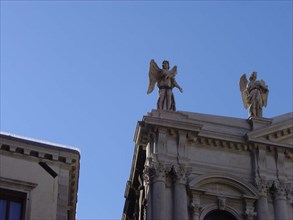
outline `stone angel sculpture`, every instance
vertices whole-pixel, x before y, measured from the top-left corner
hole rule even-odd
[[[240,90],[242,97],[243,104],[245,108],[245,109],[249,108],[249,117],[262,117],[263,113],[262,112],[262,108],[267,106],[268,95],[269,91],[268,87],[263,80],[257,80],[257,72],[252,72],[251,76],[249,78],[249,83],[248,81],[245,74],[242,75],[239,82]]]
[[[153,91],[156,84],[159,90],[159,97],[157,103],[157,109],[162,110],[167,110],[176,111],[176,108],[174,96],[172,90],[174,87],[178,88],[182,94],[183,90],[178,84],[175,79],[175,77],[177,73],[177,66],[174,66],[170,71],[169,66],[169,61],[165,60],[164,60],[162,64],[162,68],[161,70],[153,59],[150,61],[149,74],[149,84],[147,92],[147,94],[151,93]]]

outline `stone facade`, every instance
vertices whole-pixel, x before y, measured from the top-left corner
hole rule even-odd
[[[122,219],[139,219],[210,220],[217,215],[220,219],[243,220],[285,220],[293,219],[292,205],[293,169],[292,159],[293,155],[293,113],[285,114],[271,119],[254,117],[247,120],[243,119],[194,113],[153,110],[138,123],[135,133],[135,147],[129,182],[127,182],[125,193],[125,204]]]
[[[15,195],[20,194],[24,195],[21,204],[21,219],[43,219],[74,220],[76,209],[79,172],[80,154],[78,150],[56,145],[28,139],[7,134],[1,133],[0,136],[0,197],[2,204],[20,200],[17,197],[15,200]]]

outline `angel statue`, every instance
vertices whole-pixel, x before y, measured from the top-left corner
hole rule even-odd
[[[268,87],[263,80],[256,80],[257,78],[257,72],[252,72],[251,76],[249,78],[249,83],[246,77],[246,74],[243,74],[240,79],[239,84],[242,97],[243,104],[246,109],[249,108],[249,117],[262,117],[262,107],[267,106],[268,93],[269,93]]]
[[[150,61],[149,76],[149,84],[147,94],[151,93],[154,89],[155,85],[157,84],[159,91],[159,97],[157,103],[157,109],[166,110],[176,111],[175,101],[174,96],[172,90],[174,87],[178,88],[182,94],[183,90],[178,84],[175,79],[175,77],[177,73],[177,66],[174,66],[170,71],[169,68],[169,61],[165,60],[162,63],[162,68],[161,70],[153,59]]]

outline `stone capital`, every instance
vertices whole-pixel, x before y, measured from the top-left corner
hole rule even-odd
[[[175,178],[175,182],[178,183],[182,184],[186,184],[187,177],[191,174],[191,169],[192,171],[191,167],[184,166],[180,165],[174,165],[172,171],[173,169],[173,171]]]
[[[144,178],[147,183],[160,181],[165,182],[166,178],[166,176],[171,170],[171,166],[166,164],[156,162],[152,162],[147,166],[145,166],[143,173]]]
[[[255,184],[261,196],[267,196],[268,189],[270,188],[272,184],[271,182],[258,177],[256,177],[255,180]]]
[[[276,200],[281,199],[286,200],[286,196],[287,192],[285,183],[281,181],[274,181],[271,188],[273,195],[274,199]]]

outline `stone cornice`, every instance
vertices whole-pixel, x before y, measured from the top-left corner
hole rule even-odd
[[[54,161],[70,165],[75,162],[80,160],[80,153],[76,150],[65,148],[58,147],[51,145],[42,143],[41,142],[39,146],[38,143],[34,141],[24,140],[19,139],[21,138],[15,138],[11,136],[0,134],[0,152],[13,154],[15,157],[20,155],[24,156],[28,158],[35,158],[43,160]]]
[[[277,136],[283,136],[288,134],[292,134],[293,130],[293,123],[291,120],[287,120],[289,121],[286,121],[275,124],[270,125],[266,127],[264,127],[260,129],[249,132],[247,134],[248,137],[258,138],[259,137],[267,137],[272,135]]]
[[[241,141],[235,141],[225,140],[210,138],[202,137],[198,137],[197,142],[198,143],[205,146],[216,147],[220,148],[233,150],[240,151],[244,150],[245,151],[249,149],[249,147],[245,142]]]
[[[60,150],[66,152],[77,154],[80,156],[80,153],[78,149],[73,147],[62,145],[52,143],[28,138],[0,132],[0,140],[1,142],[5,140],[6,141],[16,142],[19,144],[17,145],[31,146],[29,147],[37,146],[37,148],[42,148],[52,150],[56,150],[56,151]]]
[[[210,139],[215,139],[215,140],[228,142],[243,143],[244,145],[245,141],[246,140],[242,137],[244,136],[234,135],[229,135],[224,133],[212,131],[204,130],[203,130],[199,132],[198,137]]]
[[[149,126],[162,127],[173,129],[198,132],[201,130],[202,126],[203,125],[197,124],[195,124],[187,121],[175,120],[168,119],[162,118],[158,118],[147,116],[146,115],[143,119],[144,123]]]
[[[179,131],[187,131],[188,136],[193,137],[186,139],[191,143],[199,143],[201,144],[238,150],[246,150],[255,144],[260,144],[272,147],[285,148],[286,151],[290,152],[293,147],[292,144],[282,143],[278,140],[290,137],[292,136],[292,124],[291,120],[283,120],[271,125],[272,119],[265,119],[266,126],[253,131],[249,130],[244,122],[245,120],[230,118],[228,119],[234,121],[234,126],[230,125],[225,122],[225,117],[204,115],[206,120],[202,121],[195,119],[189,117],[188,113],[159,111],[154,110],[146,116],[143,117],[143,121],[140,121],[136,129],[135,138],[136,143],[142,143],[147,144],[152,132],[159,128],[166,128],[170,134],[178,134]],[[273,140],[279,141],[275,143]]]
[[[288,149],[293,149],[293,146],[289,144],[279,143],[269,141],[261,139],[255,138],[250,138],[248,137],[247,141],[249,142],[247,143],[253,144],[257,144],[266,145],[272,147],[278,147],[278,148],[280,147]]]

